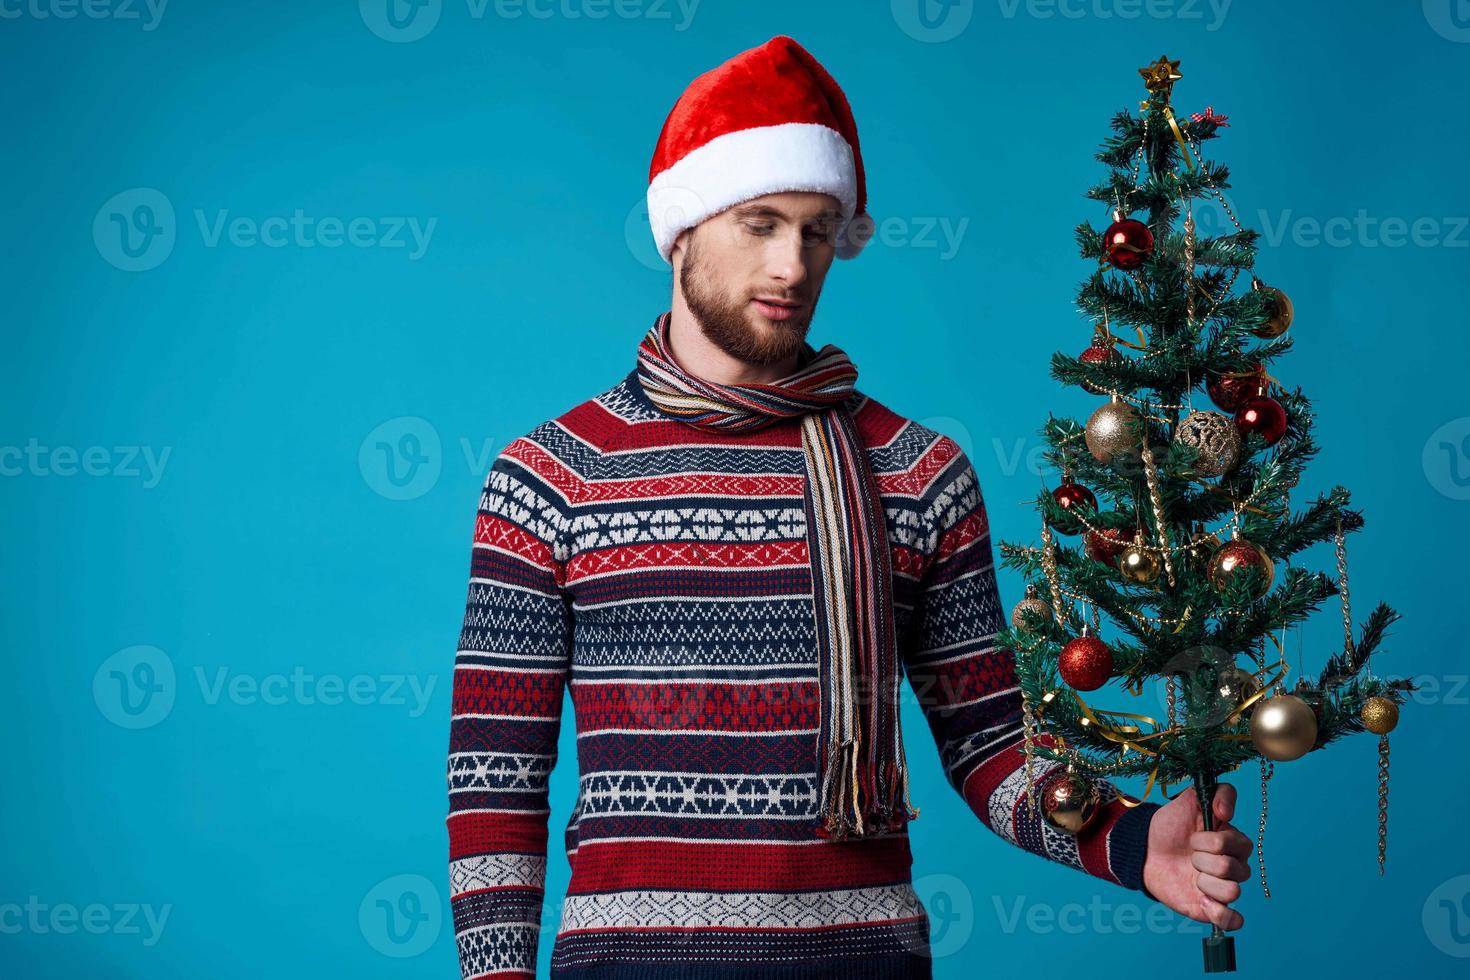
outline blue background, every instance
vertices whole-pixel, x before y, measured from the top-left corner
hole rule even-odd
[[[173,1],[161,14],[104,0],[89,15],[58,0],[4,0],[0,22],[3,325],[11,381],[0,390],[6,703],[0,815],[0,972],[18,977],[456,976],[445,876],[444,775],[449,689],[478,490],[489,461],[511,438],[612,384],[633,365],[635,344],[670,296],[641,211],[649,157],[666,112],[692,76],[777,33],[791,33],[829,67],[848,93],[860,126],[875,217],[894,220],[860,258],[831,271],[811,339],[850,351],[867,392],[961,440],[981,474],[996,541],[1035,542],[1036,432],[1048,411],[1084,418],[1094,400],[1047,377],[1050,352],[1084,348],[1090,333],[1071,300],[1088,267],[1076,256],[1072,226],[1107,215],[1081,193],[1105,171],[1092,157],[1112,114],[1141,98],[1137,68],[1164,53],[1183,62],[1174,104],[1230,116],[1210,154],[1234,170],[1233,204],[1246,226],[1286,231],[1263,243],[1256,271],[1295,299],[1297,350],[1276,367],[1316,402],[1321,448],[1296,501],[1342,482],[1369,520],[1349,546],[1357,618],[1383,597],[1406,614],[1377,662],[1379,675],[1425,675],[1395,734],[1388,876],[1375,870],[1376,751],[1367,735],[1276,770],[1266,843],[1271,899],[1254,879],[1239,902],[1241,975],[1277,976],[1289,969],[1458,976],[1470,951],[1470,861],[1458,830],[1470,800],[1461,754],[1469,704],[1462,595],[1470,458],[1467,120],[1459,100],[1470,65],[1470,3],[1199,2],[933,3],[922,22],[912,2],[842,3],[640,2],[432,3],[395,28],[380,0],[295,3]],[[1025,854],[988,835],[945,783],[916,706],[905,717],[916,774],[915,877],[935,916],[936,976],[1001,975],[1069,962],[1094,972],[1198,970],[1200,927],[1170,914],[1150,927],[1141,897]],[[568,872],[557,835],[576,793],[574,765],[555,772],[543,972]],[[1335,606],[1286,642],[1312,674],[1341,638]],[[249,228],[300,210],[313,232],[262,245]],[[1259,774],[1241,770],[1240,828],[1255,837]],[[1360,214],[1376,223],[1321,241],[1311,224]],[[359,221],[358,243],[328,247],[322,220]],[[1424,220],[1417,243],[1382,236],[1385,219]],[[435,222],[422,250],[394,223]],[[129,904],[169,913],[156,936]],[[1331,549],[1315,548],[1305,563],[1330,571]],[[55,929],[86,913],[98,931]],[[568,710],[562,752],[574,758]]]

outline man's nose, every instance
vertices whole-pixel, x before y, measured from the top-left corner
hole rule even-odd
[[[809,261],[809,252],[804,246],[801,231],[798,229],[790,233],[780,236],[779,240],[771,243],[767,251],[766,272],[773,279],[778,280],[793,288],[801,285],[808,276],[807,262]]]

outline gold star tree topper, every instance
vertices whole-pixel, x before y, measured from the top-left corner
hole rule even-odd
[[[1150,93],[1162,93],[1167,101],[1171,93],[1173,83],[1182,78],[1179,68],[1180,61],[1176,60],[1171,61],[1165,56],[1161,56],[1158,60],[1138,70],[1144,81],[1146,87]]]

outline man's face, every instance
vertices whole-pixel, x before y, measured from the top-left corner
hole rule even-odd
[[[677,271],[676,285],[707,339],[727,355],[751,364],[775,364],[797,352],[805,340],[825,276],[835,254],[835,239],[842,219],[838,200],[827,193],[783,192],[745,201],[680,234],[670,257]]]

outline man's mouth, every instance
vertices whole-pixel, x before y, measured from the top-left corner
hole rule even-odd
[[[797,315],[803,308],[803,304],[794,301],[762,298],[755,298],[751,301],[761,314],[772,320],[787,320]]]

